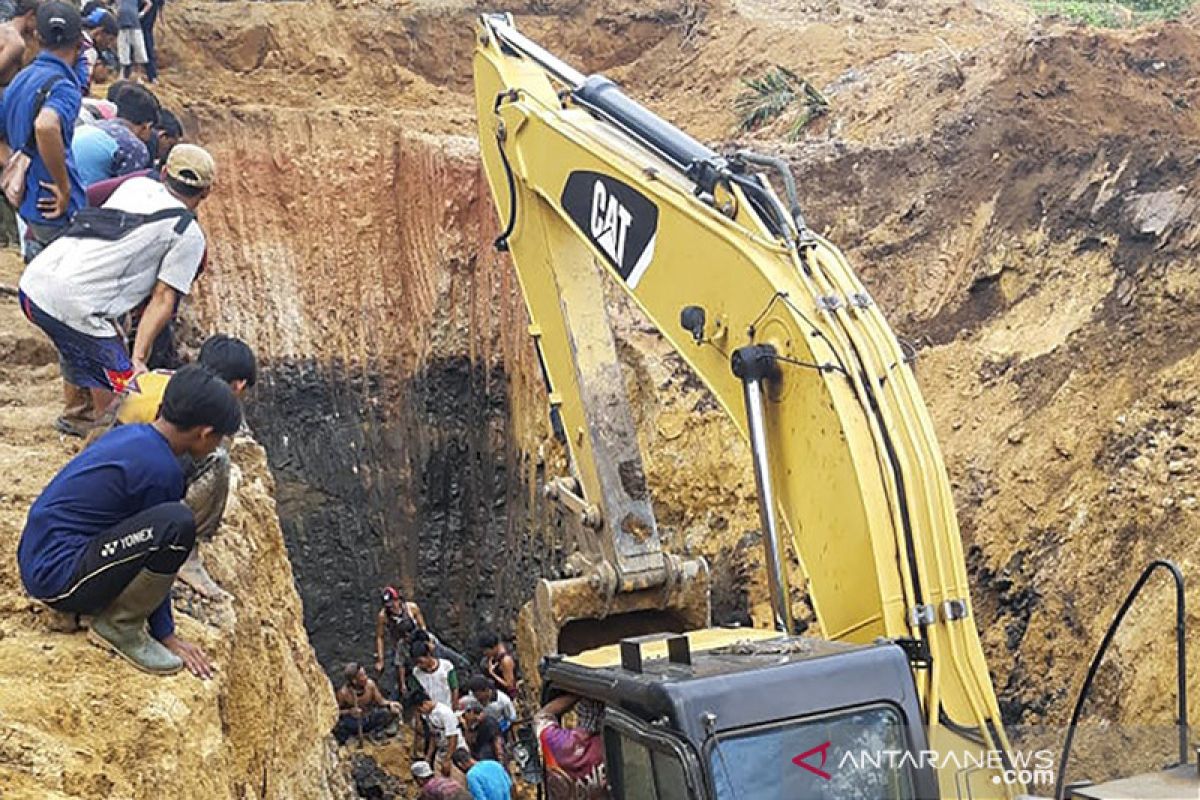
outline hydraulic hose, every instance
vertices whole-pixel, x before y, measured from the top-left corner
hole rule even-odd
[[[508,188],[510,208],[509,216],[505,228],[493,243],[495,249],[500,252],[509,252],[508,240],[514,231],[517,217],[517,194],[514,175],[504,147],[504,129],[502,120],[498,123],[496,139],[497,148],[505,173]],[[498,93],[493,106],[493,112],[498,113],[500,106],[506,101],[517,99],[517,93],[514,89]]]
[[[799,201],[797,185],[789,165],[786,161],[779,157],[762,154],[743,149],[735,154],[737,158],[747,163],[773,169],[783,182],[786,196],[790,205],[790,212],[799,238],[804,239],[808,229]]]
[[[1186,667],[1186,626],[1184,582],[1180,569],[1171,561],[1156,559],[1147,566],[1125,599],[1108,629],[1088,669],[1070,720],[1057,773],[1054,796],[1055,800],[1064,800],[1065,773],[1077,725],[1093,681],[1111,642],[1130,608],[1153,573],[1160,568],[1169,571],[1175,584],[1176,604],[1177,709],[1179,732],[1179,754],[1180,764],[1188,763],[1188,733]]]

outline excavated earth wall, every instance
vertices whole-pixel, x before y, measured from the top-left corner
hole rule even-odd
[[[613,2],[536,2],[513,8],[524,28],[574,64],[609,71],[655,110],[705,138],[784,152],[797,168],[809,221],[844,246],[899,332],[910,340],[956,491],[973,581],[975,612],[1008,724],[1061,726],[1094,646],[1127,587],[1150,556],[1171,556],[1190,572],[1200,558],[1193,530],[1200,488],[1195,467],[1196,208],[1200,38],[1185,23],[1108,33],[1034,20],[1021,4],[978,0],[665,3]],[[196,47],[170,49],[190,124],[219,157],[226,176],[204,215],[213,236],[214,266],[195,302],[206,325],[249,337],[269,363],[250,416],[266,441],[281,488],[281,514],[310,626],[324,665],[369,655],[374,590],[395,579],[427,606],[433,624],[459,643],[492,623],[504,630],[533,580],[562,557],[536,492],[542,476],[562,469],[562,453],[547,436],[540,383],[511,269],[489,249],[496,224],[477,168],[469,94],[470,7],[452,2],[223,4],[183,1],[167,28]],[[747,453],[693,377],[620,299],[610,297],[658,514],[675,551],[707,556],[719,567],[717,604],[723,618],[762,617],[762,574]],[[1090,713],[1144,743],[1136,732],[1169,724],[1173,659],[1167,635],[1168,596],[1155,590],[1118,640]],[[751,136],[736,132],[733,105],[742,83],[778,62],[809,78],[830,100],[829,111],[789,143],[789,115]],[[1159,766],[1165,750],[1120,768]],[[795,592],[797,611],[808,619],[803,592]]]
[[[250,421],[266,446],[280,484],[280,507],[315,646],[331,673],[345,660],[373,660],[373,618],[380,586],[395,583],[421,602],[425,612],[455,645],[512,618],[538,575],[554,567],[554,542],[544,541],[533,492],[542,466],[522,429],[534,428],[543,416],[532,398],[525,326],[511,270],[481,246],[492,226],[469,140],[408,134],[395,117],[323,115],[273,110],[234,118],[217,113],[197,119],[200,134],[238,181],[239,192],[218,197],[208,215],[215,263],[238,266],[215,273],[202,302],[211,325],[251,340],[266,359],[265,377],[249,409]],[[342,142],[348,125],[356,134]]]

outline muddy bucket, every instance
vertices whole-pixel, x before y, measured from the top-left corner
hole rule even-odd
[[[518,649],[524,664],[538,664],[544,656],[553,654],[574,655],[599,647],[616,643],[625,638],[655,633],[678,633],[708,627],[711,615],[709,568],[703,559],[683,559],[668,555],[673,566],[666,584],[634,591],[607,592],[606,586],[611,584],[600,571],[587,576],[539,581],[534,598],[520,610],[517,628]],[[533,690],[535,700],[540,689],[540,680],[535,670],[525,670],[526,690]]]

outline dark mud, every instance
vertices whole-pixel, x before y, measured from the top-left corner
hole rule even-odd
[[[542,481],[536,458],[518,449],[510,428],[508,382],[502,368],[486,369],[462,356],[433,362],[417,375],[400,379],[392,365],[319,364],[312,361],[276,361],[267,365],[248,412],[252,426],[268,452],[277,483],[279,512],[305,611],[305,624],[322,664],[335,681],[342,662],[374,660],[374,623],[380,587],[391,583],[419,602],[431,627],[452,646],[473,653],[477,634],[493,628],[506,635],[539,576],[553,573],[563,556],[553,527],[543,522],[540,494],[532,489]]]

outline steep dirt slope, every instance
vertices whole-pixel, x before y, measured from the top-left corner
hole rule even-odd
[[[42,607],[23,595],[14,557],[26,510],[48,479],[78,449],[74,441],[64,442],[51,429],[61,401],[55,350],[20,313],[15,296],[0,294],[0,474],[5,475],[0,497],[0,795],[16,799],[187,797],[288,800],[299,797],[331,800],[353,796],[328,735],[336,715],[332,692],[310,648],[275,512],[272,481],[262,449],[251,439],[239,439],[234,448],[234,489],[224,524],[212,543],[201,546],[212,575],[235,598],[232,603],[202,604],[195,596],[176,595],[176,614],[181,634],[205,647],[218,667],[217,677],[207,684],[185,674],[161,679],[142,674],[87,641],[85,633],[67,634],[49,631]],[[0,253],[0,284],[15,286],[21,265],[11,252]]]
[[[608,69],[652,107],[709,140],[732,141],[740,79],[781,63],[821,86],[832,107],[798,144],[782,142],[788,119],[737,142],[784,152],[796,166],[809,219],[847,249],[898,330],[919,347],[918,367],[954,481],[975,584],[976,611],[1008,723],[1061,725],[1091,648],[1140,566],[1154,554],[1196,564],[1194,436],[1196,200],[1200,46],[1194,26],[1177,23],[1121,34],[1037,23],[1019,4],[963,0],[630,4],[538,2],[514,8],[523,27],[584,69]],[[560,555],[534,492],[541,475],[562,457],[546,438],[539,383],[511,273],[488,247],[496,226],[473,156],[467,62],[473,6],[447,2],[231,5],[187,0],[168,23],[171,36],[200,46],[170,49],[196,130],[232,168],[205,215],[216,235],[214,269],[196,301],[206,318],[250,337],[274,364],[255,411],[286,489],[285,527],[311,617],[329,639],[326,662],[367,652],[373,588],[397,577],[433,608],[433,622],[462,640],[484,624],[506,625],[536,570],[551,569]],[[621,345],[660,516],[676,549],[713,558],[722,618],[742,618],[762,597],[751,479],[744,450],[698,385],[656,335],[615,299]],[[1102,685],[1096,711],[1128,726],[1169,721],[1171,658],[1160,605],[1136,612]]]

